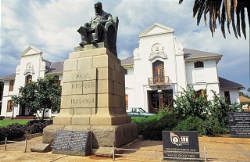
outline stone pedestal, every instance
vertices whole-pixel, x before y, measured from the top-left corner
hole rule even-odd
[[[68,59],[64,62],[63,81],[61,103],[60,114],[54,118],[53,125],[48,126],[44,130],[43,143],[52,143],[56,130],[69,130],[74,131],[89,130],[93,133],[92,144],[93,148],[114,146],[118,147],[131,141],[137,137],[137,128],[135,124],[130,122],[131,118],[127,115],[125,107],[125,81],[124,70],[120,63],[120,61],[115,55],[111,53],[105,48],[96,48],[91,45],[84,48],[76,50],[70,54]]]

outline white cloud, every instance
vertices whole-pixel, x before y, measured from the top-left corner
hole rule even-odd
[[[125,50],[121,50],[119,54],[119,59],[121,60],[126,58],[130,55],[129,52],[130,51]]]
[[[3,0],[1,15],[2,13],[1,37],[0,69],[5,66],[2,61],[5,56],[12,57],[13,64],[9,65],[8,71],[0,72],[0,74],[13,72],[15,71],[15,67],[20,58],[19,55],[28,45],[33,45],[44,52],[44,57],[52,61],[63,61],[73,49],[80,41],[80,35],[75,31],[82,25],[95,15],[93,5],[97,0],[76,0],[72,1],[68,0],[39,1],[33,0],[28,0],[24,1],[18,0],[10,0],[12,1]],[[248,40],[241,39],[237,40],[232,33],[231,36],[227,34],[228,38],[224,39],[219,28],[217,30],[214,37],[212,37],[208,26],[203,26],[203,19],[200,26],[196,26],[196,19],[192,19],[192,11],[193,1],[184,1],[182,5],[178,5],[178,0],[111,0],[109,1],[103,1],[103,6],[104,10],[119,18],[119,25],[117,46],[119,51],[118,56],[122,59],[128,57],[138,45],[138,35],[151,25],[156,22],[164,25],[173,28],[177,37],[182,43],[185,48],[192,48],[211,52],[220,53],[224,55],[219,64],[220,71],[226,71],[226,68],[238,68],[241,63],[246,62],[249,52],[248,48],[249,44]],[[248,68],[247,65],[241,65],[245,68]]]

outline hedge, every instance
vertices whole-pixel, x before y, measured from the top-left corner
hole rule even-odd
[[[3,141],[5,138],[6,137],[9,139],[15,139],[20,138],[24,136],[24,134],[30,134],[39,133],[43,131],[43,127],[44,128],[48,125],[52,124],[52,120],[31,120],[33,121],[29,121],[27,124],[23,125],[17,123],[9,125],[10,126],[4,127],[0,127],[0,141]]]

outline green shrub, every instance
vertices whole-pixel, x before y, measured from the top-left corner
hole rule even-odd
[[[23,125],[16,123],[14,124],[9,125],[6,127],[9,131],[8,132],[8,137],[6,138],[11,139],[15,139],[23,137],[24,133],[25,133],[25,129]]]
[[[201,118],[192,116],[189,116],[187,119],[181,120],[178,124],[173,130],[182,131],[198,131],[199,136],[204,135],[205,133],[202,127],[203,121]]]
[[[209,114],[208,118],[210,121],[212,117],[214,121],[216,119],[220,121],[219,124],[223,127],[228,127],[228,112],[240,112],[242,111],[242,107],[238,104],[234,104],[230,105],[224,102],[223,98],[220,97],[216,95],[217,94],[213,91],[214,96],[213,101],[209,107],[209,111],[210,115]]]
[[[43,129],[47,126],[51,124],[52,124],[52,120],[33,120],[29,122],[25,125],[25,132],[31,134],[43,132]]]
[[[9,139],[7,140],[21,138],[26,133],[32,134],[42,132],[44,127],[45,128],[48,125],[52,124],[52,120],[33,120],[27,123],[28,124],[23,125],[16,123],[9,125],[6,127],[0,127],[0,141],[3,141],[5,138],[6,137]]]
[[[220,134],[224,134],[229,132],[229,131],[228,127],[226,127],[222,126],[220,121],[219,120],[214,118],[211,118],[203,122],[202,127],[202,133],[203,135],[214,136],[218,136]]]
[[[165,130],[171,130],[177,125],[178,121],[176,114],[171,111],[170,112],[166,112],[160,111],[159,114],[145,118],[132,118],[132,122],[136,123],[138,127],[138,130],[139,134],[143,135],[144,139],[161,140],[162,138],[162,131]]]
[[[174,112],[176,112],[180,118],[185,119],[189,117],[190,116],[195,116],[205,120],[207,116],[209,108],[209,105],[211,105],[211,101],[208,101],[206,97],[206,96],[201,95],[199,96],[198,97],[195,91],[192,87],[190,87],[186,90],[184,90],[177,95],[175,100],[174,101],[175,106],[174,107]],[[206,94],[206,89],[205,92]]]
[[[220,134],[224,134],[229,132],[227,131],[229,131],[227,127],[222,126],[218,119],[212,118],[210,118],[204,121],[198,117],[195,117],[191,116],[179,122],[177,126],[173,129],[175,130],[182,131],[198,131],[198,135],[200,136],[205,135],[212,136],[216,136]]]
[[[186,90],[185,90],[178,95],[174,101],[175,104],[171,111],[165,112],[162,111],[158,114],[147,118],[139,117],[133,117],[132,122],[136,123],[138,127],[139,134],[143,135],[144,139],[161,140],[162,132],[164,130],[194,131],[198,131],[198,135],[203,135],[216,136],[220,134],[224,134],[229,132],[228,125],[228,112],[237,112],[242,111],[241,107],[237,104],[231,105],[226,104],[223,98],[217,96],[215,92],[213,92],[214,96],[213,100],[207,100],[206,96],[198,95],[197,94],[192,87]]]

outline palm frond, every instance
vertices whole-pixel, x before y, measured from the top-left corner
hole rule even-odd
[[[245,17],[245,12],[243,11],[245,11],[243,7],[241,10],[241,25],[243,34],[246,39],[246,30]]]
[[[224,3],[227,15],[227,20],[230,24],[231,20],[231,12],[230,14],[231,6],[231,0],[224,0]]]
[[[235,9],[236,9],[235,6],[232,6],[231,7],[231,13],[232,23],[232,27],[236,38],[238,38],[238,37],[235,25],[235,21],[234,17]],[[235,5],[235,1],[238,2],[236,1],[238,0],[232,0],[232,3],[234,1],[234,5]]]
[[[236,9],[237,23],[237,32],[239,37],[241,37],[240,23],[240,8],[238,5]]]
[[[221,15],[222,13],[221,18],[221,30],[224,37],[225,38],[226,38],[225,31],[225,25],[224,27],[226,19],[225,7],[224,4],[222,8],[222,12]]]
[[[250,22],[250,5],[249,3],[247,7],[248,17],[248,21],[250,24],[249,20]]]
[[[205,5],[204,15],[204,19],[205,25],[207,24],[207,20],[206,16],[209,10],[208,5]]]
[[[180,5],[183,1],[184,0],[179,0],[179,3]]]
[[[195,0],[195,2],[193,8],[193,16],[194,18],[200,6],[200,4],[201,0]]]
[[[234,8],[232,9],[236,10],[237,5],[238,1],[237,0],[233,0],[233,6]],[[183,1],[184,0],[182,0],[182,1]]]
[[[207,0],[201,0],[200,6],[198,11],[197,20],[197,25],[199,25],[202,15],[205,9],[205,1]]]
[[[248,25],[249,23],[250,25],[250,6],[250,0],[195,0],[193,7],[193,17],[196,17],[198,27],[200,24],[202,14],[204,14],[204,21],[206,25],[207,23],[207,15],[209,12],[209,27],[212,34],[212,36],[217,27],[217,19],[221,26],[221,30],[224,37],[225,38],[226,38],[225,29],[225,23],[227,23],[227,28],[229,33],[231,33],[230,30],[230,25],[232,22],[232,27],[236,38],[241,37],[241,31],[246,39],[246,23],[245,8],[247,8]],[[179,3],[181,3],[185,0],[179,0]],[[236,14],[236,19],[235,17]]]

